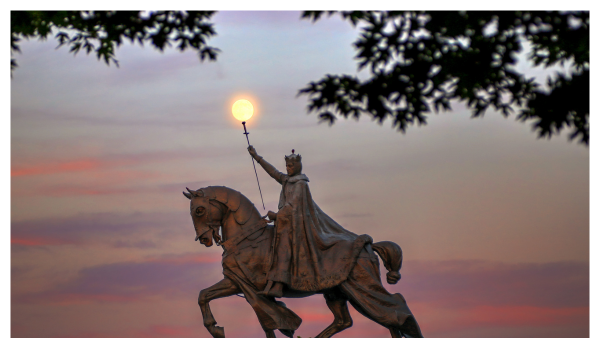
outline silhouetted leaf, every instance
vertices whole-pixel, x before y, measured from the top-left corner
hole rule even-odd
[[[358,69],[370,69],[370,77],[363,80],[354,79],[352,90],[348,90],[333,80],[350,76],[327,75],[320,81],[310,83],[299,91],[297,95],[308,95],[308,111],[319,113],[319,119],[334,123],[333,114],[356,118],[363,114],[369,114],[379,123],[390,117],[394,128],[402,132],[412,123],[425,124],[427,113],[451,110],[451,101],[464,101],[474,117],[483,116],[489,107],[506,116],[516,113],[519,121],[533,121],[534,129],[540,137],[551,137],[567,127],[575,128],[569,138],[579,137],[581,142],[587,145],[589,141],[589,12],[418,12],[414,11],[392,12],[340,12],[341,17],[360,27],[360,32],[354,44]],[[515,70],[516,54],[522,51],[524,41],[531,43],[532,52],[529,56],[533,64],[545,67],[572,61],[572,79],[559,73],[556,80],[549,80],[550,93],[543,92],[533,80]],[[324,12],[304,12],[302,18],[318,20]]]
[[[179,41],[178,48],[183,51],[190,47],[199,53],[201,61],[208,57],[211,61],[215,61],[220,50],[206,45],[205,41],[216,34],[209,20],[215,12],[209,11],[156,11],[143,16],[140,11],[11,11],[11,53],[19,51],[18,45],[19,37],[33,37],[44,38],[52,31],[56,31],[55,37],[58,42],[58,46],[70,45],[69,51],[76,54],[83,48],[88,54],[95,52],[98,59],[102,59],[107,64],[113,63],[118,66],[114,53],[116,47],[120,46],[124,38],[130,41],[140,43],[149,42],[160,51],[169,46],[171,41]],[[16,62],[11,59],[11,67],[15,68]]]

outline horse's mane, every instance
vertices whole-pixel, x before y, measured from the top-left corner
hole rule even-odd
[[[210,198],[208,199],[217,201],[225,205],[233,215],[236,222],[242,226],[254,216],[260,218],[260,214],[252,202],[246,197],[238,191],[224,186],[209,186],[198,190],[202,191],[204,196]]]

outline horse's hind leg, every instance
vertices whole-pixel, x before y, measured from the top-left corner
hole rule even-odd
[[[375,260],[365,257],[359,257],[348,279],[341,284],[339,288],[348,298],[349,301],[357,311],[366,317],[389,329],[390,333],[393,338],[422,338],[423,336],[417,323],[404,298],[401,294],[391,294],[382,286],[379,274],[379,268]]]
[[[406,338],[414,338],[423,337],[419,326],[413,316],[406,319],[406,320],[400,329],[400,334],[401,334]]]
[[[334,315],[334,322],[318,335],[314,338],[328,338],[342,331],[347,328],[351,327],[353,323],[347,306],[347,298],[337,290],[332,290],[332,292],[324,293],[324,296],[328,307]]]
[[[211,287],[201,290],[198,300],[198,303],[202,312],[204,325],[212,336],[215,338],[225,338],[223,327],[216,326],[217,323],[212,314],[209,305],[209,301],[216,299],[233,295],[242,292],[230,279],[225,278]]]

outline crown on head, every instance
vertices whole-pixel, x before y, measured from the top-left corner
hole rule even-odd
[[[286,163],[289,162],[296,162],[301,163],[301,155],[293,153],[296,151],[293,148],[292,150],[292,154],[290,155],[285,156],[285,159]]]

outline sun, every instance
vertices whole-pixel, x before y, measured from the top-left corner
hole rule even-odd
[[[235,118],[240,121],[246,121],[252,117],[254,110],[253,106],[250,101],[243,99],[239,100],[238,100],[233,104],[232,108],[232,112]]]

